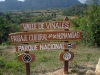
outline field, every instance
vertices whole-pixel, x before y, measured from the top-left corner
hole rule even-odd
[[[100,53],[99,52],[99,48],[89,48],[82,45],[80,45],[78,44],[76,49],[70,49],[69,51],[75,52],[74,53],[74,59],[71,61],[69,61],[69,75],[87,75],[86,73],[89,71],[89,74],[88,75],[95,75],[94,70],[95,72],[95,67],[98,62],[99,57]],[[59,60],[59,53],[64,51],[62,50],[45,50],[43,51],[33,51],[29,52],[35,54],[36,58],[34,62],[30,64],[31,71],[31,75],[63,75],[63,66],[64,66],[63,62]],[[15,46],[0,46],[0,63],[2,63],[2,65],[0,65],[3,68],[0,68],[0,71],[1,75],[25,75],[26,70],[25,69],[25,65],[24,63],[20,63],[17,59],[17,56],[22,53],[24,52],[16,52],[15,50]]]
[[[77,42],[76,45],[77,45],[76,49],[71,49],[68,51],[74,52],[74,59],[71,61],[69,61],[69,75],[95,75],[95,67],[98,62],[98,60],[100,57],[100,49],[96,47],[89,47],[84,45],[80,42]],[[42,50],[40,51],[30,51],[31,54],[32,52],[35,56],[36,57],[34,62],[30,64],[30,67],[31,75],[64,75],[63,70],[64,62],[59,60],[59,54],[65,50]],[[25,52],[16,52],[16,48],[15,50],[16,45],[2,45],[6,43],[3,43],[0,47],[0,75],[26,75],[26,68],[25,63],[23,63],[19,62],[17,56]],[[21,26],[19,26],[21,22],[20,20],[26,19],[28,23],[29,22],[37,22],[54,21],[62,21],[67,16],[63,16],[61,10],[41,10],[37,11],[13,11],[12,16],[15,21],[16,21],[14,25],[18,25],[19,28]],[[68,18],[72,19],[76,18],[76,16],[68,16]],[[73,28],[70,28],[70,30],[73,30]],[[70,26],[73,27],[73,25]],[[15,28],[14,26],[13,30]],[[16,30],[14,31],[19,31],[17,30]],[[51,16],[54,15],[56,16]],[[19,29],[20,31],[20,28]]]

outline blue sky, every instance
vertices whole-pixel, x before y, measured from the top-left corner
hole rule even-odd
[[[17,0],[20,1],[25,1],[23,0]],[[1,1],[6,1],[4,0],[0,0]]]
[[[86,0],[77,0],[80,1],[82,3],[86,2],[84,1]]]
[[[82,3],[84,3],[86,1],[84,0],[78,0]],[[4,0],[0,0],[1,1],[6,1]],[[25,1],[23,0],[18,0],[21,1]]]

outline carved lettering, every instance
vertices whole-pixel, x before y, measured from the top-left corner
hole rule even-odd
[[[21,26],[22,30],[28,31],[29,30],[30,30],[43,29],[41,30],[46,29],[68,29],[70,27],[70,23],[65,21],[60,21],[62,22],[48,22],[40,23],[42,22],[38,23],[22,23]]]
[[[36,42],[40,41],[38,42],[45,41],[49,41],[60,40],[64,40],[62,41],[66,40],[64,41],[69,40],[80,40],[81,38],[81,32],[74,31],[76,32],[73,31],[69,32],[71,31],[67,32],[63,31],[65,32],[26,32],[28,33],[25,32],[13,34],[10,34],[10,41],[13,43],[25,43],[32,42]]]

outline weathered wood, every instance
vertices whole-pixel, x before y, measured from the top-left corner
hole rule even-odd
[[[21,43],[37,42],[50,41],[70,41],[68,40],[72,41],[73,39],[73,41],[80,40],[82,36],[81,32],[77,31],[59,31],[55,32],[20,32],[9,34],[10,40],[10,41],[12,44]]]
[[[46,30],[55,29],[69,29],[70,25],[69,21],[60,21],[56,22],[58,21],[54,21],[52,22],[44,22],[30,23],[22,23],[21,26],[21,30],[24,31],[30,31],[39,30],[43,30],[48,29]]]
[[[68,69],[68,61],[64,61],[64,74],[69,74]],[[64,52],[68,52],[70,50],[68,49],[64,49]],[[66,16],[67,17],[63,20],[68,21],[69,21],[68,17]],[[69,29],[65,29],[66,32],[70,30]],[[68,43],[68,39],[67,41],[63,41],[66,43]]]
[[[18,60],[23,63],[32,63],[35,59],[35,55],[33,54],[24,53],[18,56]]]
[[[35,44],[31,45],[33,44],[24,45],[20,45],[16,47],[16,51],[28,51],[41,50],[56,50],[69,49],[75,49],[76,48],[76,44],[74,43],[50,43],[46,44]]]
[[[60,55],[60,60],[63,61],[69,61],[73,60],[74,56],[74,53],[69,51],[64,51],[66,52],[61,52]]]

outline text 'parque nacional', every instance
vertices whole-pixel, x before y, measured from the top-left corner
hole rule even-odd
[[[67,31],[63,31],[61,32],[25,32],[13,33],[9,35],[11,43],[22,43],[35,42],[48,41],[56,41],[54,40],[59,41],[62,40],[60,41],[74,40],[80,40],[82,35],[81,36],[81,32],[74,31],[70,31],[66,32]]]
[[[47,44],[42,44],[28,45],[21,45],[16,47],[16,51],[28,51],[41,50],[58,50],[70,48],[70,49],[73,48],[73,49],[76,48],[76,44],[74,43],[51,43]]]

